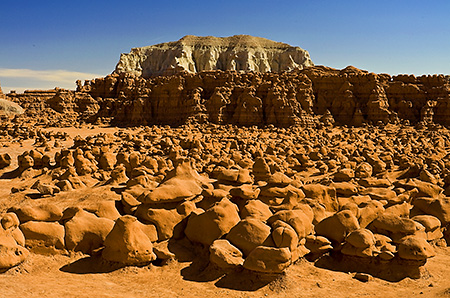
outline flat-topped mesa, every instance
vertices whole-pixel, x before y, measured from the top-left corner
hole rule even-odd
[[[212,70],[250,71],[263,72],[278,72],[304,68],[310,66],[314,66],[307,51],[284,43],[273,41],[263,38],[246,35],[237,35],[229,37],[215,37],[211,36],[203,37],[188,35],[176,41],[138,48],[133,48],[129,54],[122,53],[114,73],[131,73],[137,76],[148,77],[160,75],[170,75],[185,71],[193,73]]]

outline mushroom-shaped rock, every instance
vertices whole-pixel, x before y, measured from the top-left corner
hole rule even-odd
[[[310,207],[309,210],[302,210],[298,209],[292,210],[285,210],[279,211],[272,216],[268,219],[268,223],[271,225],[278,220],[280,220],[288,224],[295,230],[297,234],[299,239],[305,238],[309,234],[310,234],[313,228],[312,222],[314,215]]]
[[[330,186],[335,188],[336,190],[336,194],[344,197],[348,197],[354,195],[358,193],[358,189],[356,185],[354,183],[348,182],[335,182],[331,184],[330,185]]]
[[[397,251],[397,247],[396,246],[392,244],[392,239],[384,235],[378,234],[374,234],[375,244],[376,250],[379,251],[378,257],[384,260],[390,260],[394,258]]]
[[[341,206],[341,210],[350,210],[358,219],[359,217],[359,208],[357,204],[351,201],[349,201]]]
[[[222,169],[217,178],[220,183],[231,184],[242,184],[253,183],[253,180],[248,169]]]
[[[384,208],[382,203],[378,201],[374,200],[370,200],[372,201],[364,202],[358,205],[359,209],[359,215],[358,220],[361,228],[365,228],[366,227],[375,219],[385,211],[385,208]]]
[[[358,183],[362,186],[368,188],[372,187],[387,188],[391,187],[392,185],[391,181],[389,179],[372,177],[367,177],[369,178],[362,178],[358,180]]]
[[[267,220],[269,217],[273,215],[268,205],[259,200],[249,200],[243,207],[240,211],[241,218],[245,218],[250,217],[257,218],[263,221]]]
[[[11,163],[11,156],[7,153],[4,153],[0,154],[0,169],[2,169],[8,167]]]
[[[153,247],[152,243],[145,233],[141,230],[141,225],[136,218],[130,215],[126,215],[117,219],[116,223],[111,231],[107,236],[104,242],[105,247],[102,252],[102,258],[109,261],[120,263],[126,265],[142,265],[147,264],[156,259],[156,256],[153,252]]]
[[[111,178],[106,182],[109,184],[118,184],[125,183],[129,180],[126,174],[126,167],[122,164],[120,164],[116,166],[115,167],[111,172]]]
[[[402,188],[408,189],[417,188],[419,192],[418,191],[417,197],[426,197],[437,198],[439,195],[443,190],[440,186],[427,182],[425,182],[415,178],[411,178],[411,179],[404,180],[400,180],[395,183],[394,184],[399,187],[404,187]]]
[[[345,241],[353,246],[362,248],[371,246],[375,245],[375,239],[373,234],[370,230],[366,229],[359,229],[352,232],[346,237]]]
[[[314,254],[320,255],[325,253],[333,249],[332,245],[331,247],[331,242],[326,238],[322,236],[308,235],[306,239],[305,247],[310,250],[311,253]]]
[[[40,194],[45,195],[52,195],[60,191],[59,190],[57,187],[56,187],[52,185],[43,183],[39,181],[37,185],[34,187]]]
[[[203,190],[201,196],[202,194],[203,198],[201,202],[197,203],[197,206],[205,210],[209,209],[211,207],[217,202],[224,198],[230,198],[230,195],[229,190],[222,189],[218,188],[219,189],[205,189]]]
[[[242,252],[236,247],[231,244],[228,240],[224,239],[216,239],[209,248],[210,256],[210,262],[216,265],[220,268],[225,269],[232,269],[243,265],[244,261]]]
[[[398,216],[407,218],[410,214],[410,210],[412,207],[412,205],[406,202],[404,202],[400,204],[395,204],[391,206],[386,208],[384,213],[387,214],[393,214]]]
[[[270,175],[270,177],[265,181],[270,185],[281,187],[284,187],[290,184],[293,180],[281,172],[275,172],[275,173]]]
[[[333,177],[333,181],[338,182],[344,182],[349,181],[355,177],[355,173],[353,169],[347,168],[342,168],[335,173]]]
[[[86,175],[91,174],[97,170],[97,166],[89,159],[87,158],[82,154],[76,154],[74,157],[74,164],[76,171],[78,175]]]
[[[192,168],[189,162],[182,162],[173,170],[169,172],[159,186],[152,191],[143,196],[142,201],[144,203],[162,203],[179,202],[196,196],[202,193],[203,188],[202,186],[209,183],[209,179],[201,176],[194,170]]]
[[[142,203],[136,199],[136,197],[132,191],[127,190],[121,193],[121,202],[123,209],[123,211],[127,214],[134,214],[139,205],[143,204]],[[138,188],[135,185],[134,189]],[[138,194],[136,195],[139,195],[139,191]]]
[[[325,186],[320,184],[308,184],[301,187],[306,197],[316,200],[324,206],[327,211],[331,211],[335,212],[338,211],[339,205],[336,196],[336,189],[332,187]]]
[[[114,153],[110,151],[106,151],[108,152],[103,152],[100,156],[98,161],[98,165],[100,169],[109,171],[113,170],[114,167],[117,161]]]
[[[415,208],[417,208],[426,214],[432,215],[438,218],[441,222],[443,227],[450,223],[450,199],[449,197],[433,199],[429,198],[422,197],[420,198],[415,198],[412,202]]]
[[[345,241],[346,241],[341,250],[341,253],[348,255],[362,257],[370,257],[374,256],[375,244],[375,239],[373,234],[370,230],[366,229],[359,229],[352,232],[346,237]]]
[[[354,214],[348,210],[344,210],[337,213],[330,217],[326,218],[317,224],[315,227],[316,234],[323,236],[333,241],[338,243],[342,243],[347,235],[352,232],[360,228],[358,221]]]
[[[233,196],[241,198],[245,200],[252,200],[257,199],[260,193],[260,189],[250,184],[244,184],[237,187],[230,189],[230,194]]]
[[[158,233],[158,240],[161,241],[169,239],[174,235],[174,230],[175,226],[179,224],[186,216],[181,215],[176,209],[153,208],[148,204],[141,204],[137,209],[135,213],[136,217],[143,222],[147,223],[151,223],[155,225],[157,229]]]
[[[432,246],[425,240],[421,238],[415,237],[406,237],[398,246],[398,256],[403,259],[410,260],[425,260],[428,258],[435,256],[435,252]]]
[[[305,197],[305,195],[301,189],[297,188],[292,185],[290,185],[283,187],[274,186],[267,184],[269,185],[264,186],[260,188],[260,194],[259,198],[271,198],[285,198],[291,195],[292,194],[296,194],[299,199],[300,197],[300,199]]]
[[[327,217],[333,212],[326,211],[325,207],[323,205],[316,201],[310,199],[306,199],[307,204],[309,205],[312,210],[314,215],[313,218],[313,224],[315,225],[322,220]]]
[[[64,249],[64,240],[65,232],[64,227],[57,222],[45,222],[29,221],[19,226],[24,235],[26,240],[26,245],[32,247],[54,247],[58,249]]]
[[[248,256],[252,250],[261,245],[269,246],[274,243],[271,238],[271,228],[259,219],[251,218],[246,219],[242,220],[230,230],[226,238],[231,243],[242,251],[244,255]]]
[[[367,178],[372,176],[373,170],[372,166],[368,163],[366,162],[362,162],[356,167],[355,172],[355,177],[360,178]]]
[[[99,217],[107,218],[113,220],[115,220],[121,216],[117,209],[116,208],[115,203],[117,203],[113,200],[104,200],[92,205],[88,208],[85,208],[85,210],[90,212],[93,213]]]
[[[13,237],[9,235],[4,235],[4,231],[0,231],[0,272],[3,272],[22,263],[29,255],[29,251],[25,248],[17,244]]]
[[[63,214],[61,208],[51,203],[35,206],[30,206],[14,207],[10,209],[10,211],[16,213],[21,223],[24,223],[28,221],[44,221],[48,222],[57,221],[61,219]]]
[[[30,168],[34,166],[34,160],[30,155],[26,154],[24,154],[28,152],[26,152],[23,154],[18,156],[18,160],[19,170],[22,171],[23,171]]]
[[[192,213],[189,217],[185,231],[186,236],[189,240],[210,246],[214,240],[218,239],[229,232],[233,226],[235,226],[240,220],[238,212],[238,207],[225,197],[224,199],[214,204],[211,208],[200,214]]]
[[[272,233],[272,237],[276,247],[287,247],[293,252],[297,247],[299,243],[299,239],[297,234],[295,230],[288,224],[280,220],[278,220],[272,224],[273,229]]]
[[[253,271],[265,273],[281,273],[290,266],[291,262],[292,255],[289,248],[278,248],[262,246],[259,246],[252,250],[249,256],[245,259],[243,267],[247,269]]]
[[[20,222],[16,214],[11,212],[9,212],[4,214],[1,218],[1,225],[0,229],[2,228],[8,233],[16,240],[17,244],[21,246],[25,246],[25,238],[22,232],[19,228]]]
[[[260,181],[261,180],[265,181],[269,178],[271,173],[269,165],[267,163],[264,158],[260,157],[259,157],[257,158],[256,158],[252,168],[252,171],[254,175],[256,181]]]
[[[3,272],[13,267],[18,265],[24,261],[28,257],[29,253],[27,249],[20,245],[18,243],[13,235],[13,231],[19,231],[17,228],[17,218],[12,215],[4,214],[1,220],[0,231],[0,272]],[[7,227],[5,230],[5,226]]]
[[[427,234],[427,239],[428,241],[435,240],[439,239],[443,237],[440,220],[436,217],[431,215],[418,215],[411,218],[413,220],[420,223],[421,224],[425,227],[425,231]]]
[[[106,218],[100,218],[93,214],[78,208],[72,208],[74,209],[65,210],[65,213],[70,213],[74,216],[64,223],[65,229],[65,243],[68,250],[80,251],[87,254],[90,254],[97,249],[103,246],[103,243],[107,236],[114,226],[114,221]]]
[[[164,240],[166,241],[159,242],[154,244],[153,249],[153,251],[158,259],[163,260],[168,260],[173,259],[177,256],[169,249],[169,240]]]
[[[390,203],[394,204],[399,202],[399,200],[395,191],[385,188],[374,187],[370,187],[365,189],[361,191],[360,192],[361,195],[367,195],[371,197],[371,199],[380,201],[385,200]]]
[[[8,212],[3,215],[0,221],[3,229],[6,231],[11,231],[15,229],[20,225],[20,221],[18,217],[15,213],[11,212]]]
[[[404,237],[408,235],[413,235],[418,231],[418,227],[416,223],[412,220],[407,218],[402,218],[396,215],[390,214],[381,214],[378,218],[374,220],[368,228],[373,231],[377,233],[385,235],[391,238],[395,243],[399,242]]]

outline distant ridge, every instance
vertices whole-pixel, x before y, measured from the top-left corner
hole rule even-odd
[[[138,76],[146,77],[175,74],[184,71],[193,73],[211,70],[221,70],[267,72],[277,72],[295,70],[314,65],[307,51],[281,42],[272,41],[268,39],[246,35],[237,35],[229,37],[218,37],[210,36],[202,37],[187,35],[177,41],[132,49],[130,53],[122,54],[114,72],[115,73],[131,73]]]

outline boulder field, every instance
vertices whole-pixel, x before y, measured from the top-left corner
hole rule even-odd
[[[363,264],[375,276],[387,277],[381,271],[391,266],[406,276],[417,278],[417,270],[436,254],[436,247],[446,247],[450,242],[450,162],[448,151],[450,144],[450,132],[447,128],[421,129],[401,124],[397,125],[354,127],[249,127],[197,123],[174,127],[150,126],[131,129],[117,129],[111,134],[102,133],[72,138],[44,129],[28,134],[21,134],[23,140],[34,140],[33,148],[16,155],[5,153],[1,155],[3,179],[10,179],[12,188],[1,200],[0,269],[4,271],[21,264],[31,252],[50,251],[54,253],[80,252],[119,266],[146,266],[150,264],[164,264],[171,260],[183,261],[193,252],[217,270],[279,275],[301,259],[320,264],[330,259],[350,264]],[[3,146],[9,146],[4,139]]]

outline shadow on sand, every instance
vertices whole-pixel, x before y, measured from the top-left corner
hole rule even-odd
[[[79,274],[88,274],[105,273],[109,273],[124,267],[123,265],[117,263],[113,263],[105,261],[99,256],[90,256],[88,257],[82,258],[72,263],[65,265],[59,269],[60,271],[68,273]]]
[[[366,273],[381,279],[392,282],[397,282],[402,280],[405,278],[420,279],[422,272],[420,271],[425,270],[423,266],[426,261],[411,261],[395,258],[389,261],[385,261],[374,258],[367,258],[347,256],[337,252],[319,258],[315,263],[315,266],[324,269],[341,272],[351,272]]]
[[[235,270],[223,270],[211,264],[208,258],[195,258],[190,265],[181,270],[181,274],[185,280],[199,282],[210,282],[215,281],[215,287],[223,288],[241,291],[256,291],[266,286],[276,280],[280,278],[281,274],[261,274],[250,271],[243,268],[242,267]]]
[[[243,291],[256,291],[283,277],[283,274],[265,274],[252,272],[241,267],[234,270],[223,270],[210,263],[207,251],[207,248],[191,244],[187,241],[171,241],[169,244],[170,250],[175,253],[178,262],[186,262],[187,266],[180,270],[184,280],[199,282],[214,282],[216,287]],[[62,267],[59,270],[63,272],[75,274],[94,274],[109,273],[127,267],[121,264],[109,262],[101,258],[101,253],[94,256],[84,257]],[[156,266],[161,266],[156,259],[152,264]]]
[[[19,168],[15,168],[17,169],[7,172],[3,173],[0,177],[0,179],[12,179],[16,178],[20,176],[22,172]]]

